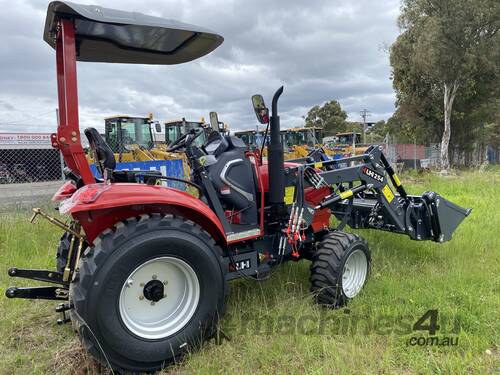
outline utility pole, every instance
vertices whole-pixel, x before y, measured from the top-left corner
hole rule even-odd
[[[366,118],[370,116],[370,111],[366,110],[368,109],[363,109],[360,113],[361,116],[363,120],[363,137],[362,141],[365,145],[366,143],[366,129],[367,131],[366,124]]]

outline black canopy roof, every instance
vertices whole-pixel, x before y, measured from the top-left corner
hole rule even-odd
[[[196,26],[157,17],[150,16],[135,12],[128,12],[91,5],[81,5],[66,1],[52,1],[48,7],[43,39],[55,49],[55,35],[58,19],[63,18],[70,18],[74,19],[76,31],[77,61],[120,63],[155,64],[178,64],[191,61],[211,52],[223,42],[223,37],[209,30]]]

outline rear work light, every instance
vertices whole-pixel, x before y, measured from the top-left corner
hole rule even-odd
[[[64,214],[70,212],[73,207],[79,204],[89,204],[95,202],[101,194],[110,188],[110,185],[103,183],[95,184],[86,185],[79,189],[72,195],[70,199],[63,201],[59,208],[60,213]]]
[[[70,181],[68,181],[59,188],[52,198],[52,201],[55,202],[64,200],[70,197],[74,194],[77,189],[75,185]]]

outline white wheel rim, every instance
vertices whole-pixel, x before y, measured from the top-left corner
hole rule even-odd
[[[183,260],[172,257],[160,257],[148,261],[136,268],[125,280],[119,298],[119,310],[121,318],[126,327],[137,336],[148,339],[161,339],[172,335],[179,331],[187,324],[194,314],[198,305],[200,294],[199,282],[195,272],[191,266]],[[157,281],[163,285],[163,298],[156,301],[147,298],[151,295],[145,292],[145,286],[153,281],[157,291],[162,290]]]
[[[356,249],[348,257],[344,265],[342,276],[342,290],[346,297],[351,298],[355,297],[361,290],[365,282],[368,270],[368,264],[366,255],[362,250]]]

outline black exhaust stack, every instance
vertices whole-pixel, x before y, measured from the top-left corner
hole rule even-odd
[[[280,134],[280,119],[278,115],[278,102],[279,98],[283,92],[283,85],[275,93],[272,100],[272,115],[270,121],[270,143],[268,147],[268,164],[269,186],[269,202],[272,207],[273,213],[279,215],[283,210],[279,208],[284,206],[284,194],[285,190],[284,183],[284,162],[283,147]]]

